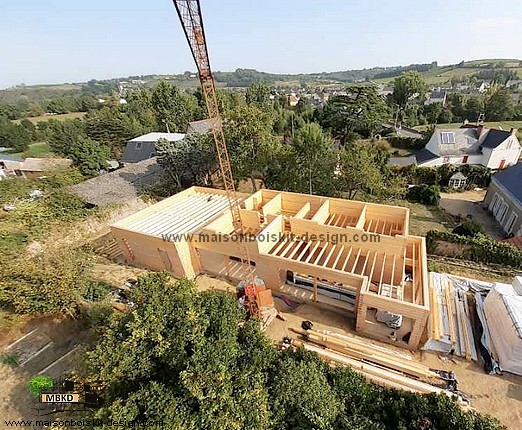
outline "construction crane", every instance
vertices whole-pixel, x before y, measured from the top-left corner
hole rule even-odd
[[[228,151],[222,126],[213,76],[211,71],[200,5],[200,0],[172,0],[177,12],[196,64],[204,98],[207,106],[208,116],[212,125],[212,130],[223,184],[233,221],[235,232],[238,236],[238,243],[242,265],[246,267],[247,273],[244,285],[245,306],[251,316],[256,316],[261,319],[260,309],[258,305],[254,273],[250,261],[248,246],[245,240],[244,231],[240,211],[240,200],[237,195]]]

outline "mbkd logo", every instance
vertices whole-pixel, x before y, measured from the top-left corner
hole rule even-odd
[[[79,403],[79,394],[77,393],[66,394],[54,393],[42,393],[41,398],[41,403]]]

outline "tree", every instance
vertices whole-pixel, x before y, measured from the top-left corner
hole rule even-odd
[[[303,184],[299,187],[301,192],[307,192],[311,194],[326,191],[330,194],[333,192],[331,188],[335,167],[335,152],[332,145],[333,143],[331,137],[323,131],[319,124],[315,123],[309,123],[304,125],[292,142],[292,148],[294,149],[295,159],[292,165],[285,166],[288,169],[294,169],[296,174],[297,183]]]
[[[75,143],[80,136],[85,136],[84,122],[79,119],[68,119],[63,121],[51,120],[47,122],[48,144],[54,153],[66,155],[70,152],[70,147]]]
[[[224,132],[232,160],[232,164],[234,172],[234,177],[238,180],[250,179],[253,191],[258,190],[255,180],[258,176],[264,181],[265,172],[270,162],[275,144],[272,134],[273,121],[273,117],[271,113],[261,109],[254,105],[240,104],[228,111],[223,119]]]
[[[159,139],[156,145],[157,162],[164,167],[174,181],[179,189],[194,185],[212,186],[212,176],[218,169],[218,167],[213,138],[210,133],[201,135],[201,134],[192,133],[186,135],[184,139],[173,144],[165,139]]]
[[[358,191],[366,190],[373,194],[379,191],[383,184],[383,178],[379,164],[376,161],[375,154],[371,147],[361,144],[354,144],[346,149],[339,152],[339,161],[337,181],[339,190],[347,193],[349,199],[354,199]]]
[[[381,127],[383,122],[387,121],[390,115],[389,109],[377,92],[375,86],[362,86],[351,86],[346,89],[347,95],[336,96],[330,99],[320,115],[322,125],[330,129],[334,136],[339,136],[343,145],[352,133],[356,133],[366,137],[372,137]]]
[[[96,175],[102,170],[107,168],[108,162],[111,158],[111,149],[107,146],[84,136],[79,136],[77,140],[71,145],[66,155],[70,156],[74,163],[84,175]]]
[[[443,107],[442,103],[430,103],[432,104],[425,105],[423,109],[423,112],[429,124],[436,124],[438,123],[439,117],[443,111]]]
[[[268,109],[271,105],[270,94],[270,90],[266,85],[262,84],[252,84],[247,88],[246,95],[246,101],[248,104],[252,104],[262,109]]]
[[[339,366],[333,368],[314,354],[303,349],[278,351],[261,331],[256,320],[245,321],[245,314],[238,308],[235,295],[219,291],[198,292],[194,283],[184,279],[175,282],[165,273],[155,273],[140,278],[129,294],[136,306],[130,312],[113,314],[96,347],[88,355],[90,370],[89,380],[104,390],[105,405],[95,412],[95,417],[103,420],[146,421],[162,421],[177,430],[271,430],[314,429],[323,430],[438,429],[501,430],[499,422],[474,412],[467,412],[447,395],[422,395],[384,388],[373,384],[350,368]]]
[[[484,109],[486,118],[489,121],[498,121],[511,119],[514,112],[514,105],[510,93],[505,89],[494,86],[490,91],[486,97]]]
[[[1,116],[0,118],[0,146],[4,146],[12,149],[16,152],[21,152],[27,149],[32,137],[32,132],[21,124],[15,124]]]
[[[87,113],[84,120],[85,126],[85,131],[88,137],[102,144],[111,148],[114,157],[118,158],[121,154],[128,140],[140,135],[144,130],[142,126],[135,117],[131,117],[125,113],[120,111],[116,108],[105,107],[99,110],[93,110]]]
[[[187,98],[182,95],[176,86],[171,85],[162,80],[156,86],[153,90],[150,102],[156,116],[157,123],[164,131],[177,132],[184,132],[191,118],[191,113]],[[195,106],[197,106],[197,101],[194,99]]]
[[[463,119],[467,119],[470,121],[477,121],[482,113],[484,113],[484,104],[482,99],[478,97],[470,97],[466,100],[465,107],[465,118]]]
[[[169,427],[177,429],[206,429],[210,430],[269,429],[271,412],[268,403],[267,373],[277,355],[267,338],[262,335],[255,321],[246,322],[233,295],[219,291],[196,292],[195,284],[185,279],[173,283],[164,272],[140,278],[129,294],[136,307],[132,312],[112,316],[112,321],[99,343],[89,357],[93,368],[93,377],[107,389],[105,406],[97,412],[98,418],[134,420],[169,420]]]
[[[395,103],[396,103],[403,108],[407,105],[409,101],[415,98],[422,99],[426,93],[428,88],[421,74],[416,71],[409,71],[404,73],[393,81],[393,92],[392,97]]]

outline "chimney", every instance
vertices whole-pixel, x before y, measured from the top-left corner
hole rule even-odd
[[[512,128],[510,129],[510,133],[512,136],[516,136],[518,131],[518,129],[516,128]]]

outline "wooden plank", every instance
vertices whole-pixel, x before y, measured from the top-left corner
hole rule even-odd
[[[317,286],[318,282],[317,281],[317,277],[314,277],[314,302],[317,302],[318,296],[318,290]]]
[[[348,254],[342,266],[341,271],[344,271],[348,263],[353,250],[353,247],[350,247]]]
[[[370,273],[368,277],[369,281],[372,282],[373,273],[375,266],[377,254],[377,251],[374,255],[374,257],[371,268]]]
[[[415,286],[416,276],[416,272],[415,267],[416,269],[415,252],[415,243],[413,243],[412,250],[412,280],[413,278],[412,287],[412,302],[415,303],[416,303],[415,296]]]
[[[310,260],[315,253],[317,249],[320,245],[321,242],[319,241],[317,241],[316,244],[305,261],[305,263],[309,263]]]
[[[304,243],[305,242],[299,241],[298,240],[297,245],[290,255],[286,258],[292,259],[297,252],[297,251],[301,249],[301,248]]]
[[[330,259],[333,254],[334,250],[337,248],[337,244],[333,244],[333,245],[325,260],[325,261],[322,265],[326,267],[328,267],[328,263]]]
[[[358,260],[360,256],[362,248],[359,248],[359,250],[355,259],[355,261],[353,265],[352,270],[349,272],[354,273],[356,267],[358,262]]]
[[[307,332],[294,330],[304,336],[311,342],[316,343],[325,347],[349,356],[353,358],[369,361],[389,368],[393,370],[401,372],[420,378],[431,378],[440,379],[439,375],[421,364],[414,361],[406,362],[400,358],[369,347],[352,343],[346,342],[333,336],[328,335],[309,330]]]
[[[317,264],[318,260],[319,262],[322,256],[325,252],[329,245],[328,241],[327,243],[326,241],[325,244],[318,256],[310,263],[313,264]]]
[[[298,346],[302,345],[306,349],[317,353],[322,358],[329,359],[341,364],[347,365],[357,371],[362,371],[370,375],[379,377],[400,385],[406,390],[427,394],[427,393],[446,394],[453,398],[455,394],[441,388],[433,386],[427,383],[407,377],[407,376],[384,369],[377,366],[362,362],[345,356],[337,352],[326,349],[305,342],[295,341],[292,343]]]
[[[306,252],[311,246],[313,242],[309,241],[311,242],[307,242],[307,244],[303,250],[296,259],[297,261],[301,261],[302,258]]]
[[[386,261],[386,255],[384,252],[384,255],[381,269],[381,273],[380,278],[379,285],[382,285],[383,281],[384,270]]]
[[[448,286],[448,281],[443,284],[443,293],[445,298],[448,315],[448,321],[450,333],[450,340],[451,344],[455,346],[456,344],[455,322],[454,317],[454,300],[450,296],[450,292]]]
[[[337,256],[333,263],[332,268],[336,268],[337,265],[339,260],[343,253],[345,248],[345,245],[342,245],[340,251]]]

